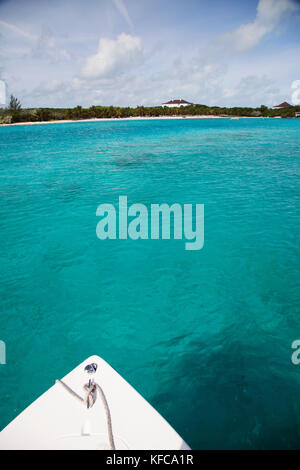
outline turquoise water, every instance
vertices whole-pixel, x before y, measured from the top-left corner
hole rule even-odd
[[[300,337],[299,300],[299,186],[300,120],[225,119],[205,120],[168,120],[97,122],[0,128],[1,204],[0,208],[1,308],[0,337],[7,345],[7,365],[0,365],[0,429],[4,426],[59,378],[91,354],[99,354],[124,376],[171,424],[194,449],[300,448],[300,367],[291,363],[291,342]],[[117,204],[119,195],[127,195],[129,203],[205,203],[205,245],[201,251],[186,251],[182,240],[99,240],[96,236],[96,207],[103,202]]]

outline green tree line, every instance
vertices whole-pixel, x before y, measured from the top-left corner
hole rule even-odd
[[[102,106],[93,106],[86,108],[79,106],[72,108],[22,108],[18,99],[11,95],[9,107],[0,109],[0,123],[34,122],[60,120],[76,120],[104,118],[150,117],[171,116],[181,116],[185,117],[189,116],[206,115],[228,116],[265,117],[271,117],[280,116],[283,118],[291,118],[295,117],[295,112],[300,112],[300,106],[292,106],[288,108],[278,109],[274,110],[264,105],[256,108],[246,107],[230,107],[208,106],[201,104],[195,104],[185,107],[171,108],[159,106],[138,106],[134,108],[130,107]]]

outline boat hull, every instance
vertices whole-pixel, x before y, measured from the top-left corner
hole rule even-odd
[[[57,382],[10,423],[0,434],[0,449],[96,449],[110,450],[108,435],[107,418],[103,404],[98,394],[95,404],[89,409],[82,402],[68,391],[61,383]],[[105,395],[109,408],[115,445],[116,450],[189,450],[188,446],[177,433],[155,409],[105,361],[98,356],[91,356],[62,379],[64,383],[80,396],[84,397],[86,393],[84,386],[90,377],[84,370],[88,364],[96,363],[98,366],[93,378],[101,387]]]

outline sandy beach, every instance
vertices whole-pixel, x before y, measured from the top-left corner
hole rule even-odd
[[[23,122],[7,124],[1,124],[0,127],[29,125],[52,124],[66,123],[83,122],[107,121],[123,121],[142,120],[146,120],[169,119],[219,119],[223,116],[211,115],[196,115],[194,116],[168,116],[138,117],[116,118],[94,118],[75,120],[59,120],[45,121],[27,122]]]

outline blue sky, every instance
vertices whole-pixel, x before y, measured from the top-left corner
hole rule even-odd
[[[300,104],[300,1],[293,0],[71,0],[0,0],[0,78],[6,82],[8,92],[17,95],[24,106],[89,106],[98,104],[123,106],[156,105],[173,98],[182,98],[192,102],[211,105],[246,106],[273,105],[285,100]]]

